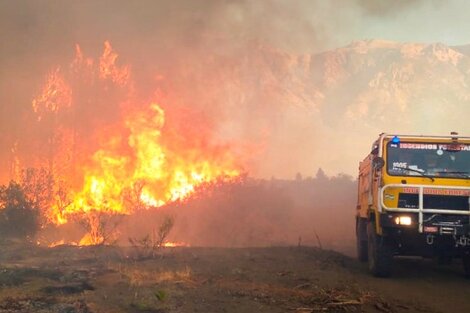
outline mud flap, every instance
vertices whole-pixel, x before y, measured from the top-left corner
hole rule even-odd
[[[368,253],[367,232],[367,219],[359,217],[356,217],[356,236],[357,256],[359,261],[362,262],[367,262],[368,260]]]
[[[374,276],[379,277],[387,277],[391,275],[393,264],[393,251],[390,245],[386,241],[384,237],[377,234],[376,231],[375,222],[370,220],[367,225],[368,245],[368,260],[369,270]]]
[[[462,260],[464,269],[465,277],[468,279],[470,279],[470,251],[465,251],[462,256]]]

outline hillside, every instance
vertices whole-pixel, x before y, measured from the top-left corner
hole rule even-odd
[[[466,116],[470,113],[470,46],[451,47],[440,43],[425,44],[421,43],[403,43],[379,40],[364,40],[354,42],[347,46],[317,54],[296,55],[267,49],[261,49],[261,57],[252,59],[251,68],[261,69],[259,81],[265,84],[264,88],[255,88],[265,91],[257,94],[263,96],[259,102],[270,103],[270,108],[280,108],[275,118],[276,124],[268,150],[270,154],[287,155],[279,152],[287,150],[294,152],[286,156],[287,162],[298,163],[306,172],[311,170],[307,160],[326,169],[328,173],[346,172],[354,175],[358,162],[366,152],[375,136],[382,132],[430,134],[446,134],[453,130],[464,134],[469,132]],[[239,89],[241,93],[247,92],[254,93],[253,87],[247,84]],[[269,117],[272,111],[268,108],[262,116]],[[254,101],[250,106],[257,107]]]

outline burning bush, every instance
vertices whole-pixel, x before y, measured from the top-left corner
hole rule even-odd
[[[82,214],[77,219],[79,223],[86,231],[86,235],[80,240],[79,245],[99,245],[112,244],[116,242],[118,234],[118,230],[117,229],[120,223],[123,216],[119,214],[102,212],[98,211],[93,211],[95,212],[90,212],[86,215]]]
[[[14,182],[10,182],[9,186],[0,186],[0,236],[3,238],[10,238],[29,239],[33,237],[39,228],[38,209],[34,206],[32,201],[28,199],[22,186]]]
[[[117,236],[117,223],[122,217],[184,199],[191,196],[199,185],[223,178],[238,177],[243,170],[243,163],[239,157],[240,151],[231,146],[231,142],[219,137],[211,119],[189,105],[176,105],[160,92],[160,81],[155,82],[154,91],[149,92],[139,84],[129,65],[122,65],[110,43],[106,40],[102,55],[98,57],[87,57],[77,44],[75,57],[70,63],[57,66],[47,74],[43,86],[33,98],[30,112],[25,115],[25,122],[28,126],[27,136],[16,141],[12,147],[11,179],[18,181],[30,203],[39,213],[41,229],[53,232],[52,228],[58,228],[68,223],[80,226],[87,232],[81,240],[71,241],[55,237],[54,242],[85,244],[105,244],[115,241]],[[21,171],[29,167],[37,167],[41,169]],[[50,236],[43,235],[44,242],[50,241]],[[34,154],[23,153],[33,148]]]

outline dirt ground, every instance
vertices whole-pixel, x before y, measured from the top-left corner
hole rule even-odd
[[[104,247],[77,247],[63,246],[52,248],[44,248],[14,244],[2,244],[0,252],[0,312],[52,312],[69,313],[102,312],[234,312],[417,312],[470,312],[470,281],[464,278],[460,263],[448,266],[440,266],[431,261],[412,259],[398,259],[393,279],[380,279],[369,276],[365,265],[337,252],[304,247],[234,248],[165,248],[152,257],[132,248]]]

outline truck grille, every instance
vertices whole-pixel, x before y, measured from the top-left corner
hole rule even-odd
[[[436,195],[428,195],[424,194],[423,197],[423,208],[426,209],[457,210],[468,211],[469,209],[469,196],[458,196]],[[398,206],[400,208],[419,208],[419,194],[403,193],[399,193]]]

